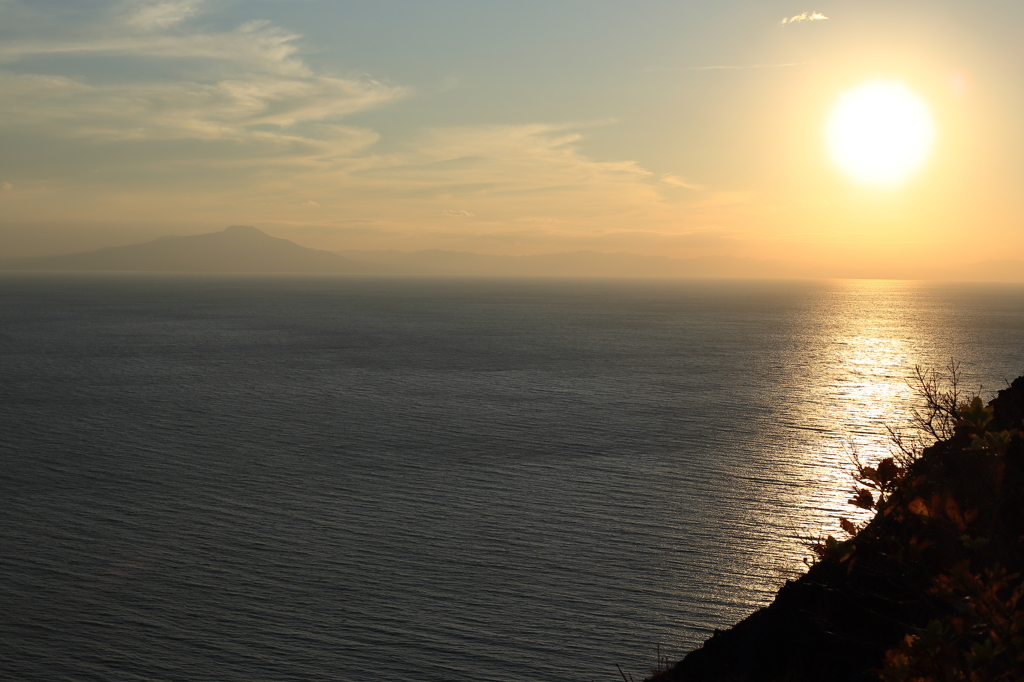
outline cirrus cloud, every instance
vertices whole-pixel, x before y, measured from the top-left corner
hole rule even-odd
[[[0,100],[0,126],[61,138],[96,138],[112,140],[232,140],[289,150],[299,142],[326,154],[341,140],[334,153],[350,152],[353,136],[372,143],[377,137],[344,128],[339,121],[348,115],[390,104],[410,94],[407,88],[387,85],[369,78],[346,78],[314,72],[297,54],[299,35],[279,28],[266,21],[249,21],[229,31],[182,30],[177,25],[200,10],[200,0],[176,0],[143,4],[120,22],[103,23],[104,13],[97,13],[93,26],[77,27],[75,36],[60,35],[67,28],[57,25],[32,37],[5,41],[0,47],[0,61],[20,68],[0,69],[0,87],[7,95]],[[143,59],[155,73],[109,78],[80,76],[80,66],[97,59],[136,63]]]
[[[19,187],[37,187],[47,203],[26,201],[5,210],[23,220],[88,215],[100,222],[113,214],[126,221],[149,215],[173,216],[182,222],[298,222],[337,227],[356,217],[367,221],[362,233],[400,239],[493,240],[516,244],[626,244],[630,234],[658,248],[712,248],[720,242],[681,236],[723,222],[721,201],[709,203],[702,186],[676,175],[655,175],[634,161],[594,158],[585,152],[583,130],[611,121],[418,127],[403,130],[380,149],[376,130],[347,122],[351,115],[389,106],[411,95],[412,89],[367,77],[332,74],[303,60],[301,36],[266,21],[250,21],[216,30],[191,20],[206,8],[190,0],[127,3],[113,0],[88,23],[37,31],[0,43],[0,131],[18,144],[20,157],[32,164],[39,140],[60,151],[63,163],[30,176],[19,171]],[[32,4],[12,0],[27,12]],[[46,15],[32,26],[46,26]]]
[[[127,23],[145,30],[167,27],[178,23],[199,13],[199,9],[204,0],[166,0],[159,2],[144,3],[134,11],[128,19]]]

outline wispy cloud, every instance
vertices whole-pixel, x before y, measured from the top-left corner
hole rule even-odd
[[[742,65],[717,65],[695,66],[667,67],[656,67],[644,70],[648,72],[669,71],[700,71],[733,70],[767,69],[800,66],[810,64],[813,62],[788,62],[786,63],[754,64]]]
[[[30,56],[67,56],[81,59],[93,55],[112,57],[149,57],[180,61],[185,59],[210,60],[251,71],[261,71],[289,77],[309,77],[314,73],[296,54],[298,50],[297,42],[302,35],[275,27],[267,20],[253,20],[245,23],[231,31],[210,32],[198,31],[187,32],[175,31],[156,32],[152,35],[140,35],[125,25],[116,25],[94,29],[88,38],[58,36],[54,38],[40,37],[32,39],[9,40],[0,45],[0,62],[15,62]]]
[[[823,13],[815,11],[813,12],[807,12],[805,11],[800,14],[782,19],[781,24],[795,23],[799,23],[807,21],[819,21],[829,19]]]
[[[0,88],[7,94],[0,106],[0,122],[9,127],[31,129],[61,137],[86,137],[132,140],[159,139],[239,140],[270,141],[275,138],[284,146],[302,139],[319,148],[329,141],[352,137],[357,132],[336,123],[341,117],[397,99],[402,92],[377,83],[328,78],[284,79],[255,75],[212,83],[190,82],[92,85],[62,76],[0,72]],[[288,130],[304,123],[313,125],[303,130]]]
[[[171,26],[199,13],[199,7],[203,4],[203,0],[164,0],[166,1],[141,3],[130,15],[127,21],[128,24],[145,30],[149,30]]]
[[[703,190],[705,186],[689,182],[687,179],[670,174],[663,174],[660,179],[663,183],[674,186],[692,190]]]
[[[626,243],[642,238],[645,242],[670,247],[697,248],[712,248],[732,245],[739,240],[739,235],[728,231],[712,230],[687,231],[683,232],[638,230],[634,231],[620,230],[609,230],[600,234],[599,241]]]
[[[471,125],[412,130],[379,149],[377,131],[348,123],[350,115],[390,105],[412,94],[411,89],[373,79],[325,72],[302,59],[302,36],[265,21],[253,21],[222,30],[191,20],[207,6],[189,1],[132,3],[110,0],[87,21],[51,25],[41,9],[31,32],[0,44],[0,130],[17,140],[44,140],[63,149],[67,173],[47,180],[46,201],[9,207],[28,192],[5,192],[5,213],[17,210],[23,219],[118,215],[124,221],[155,215],[207,224],[272,221],[338,225],[356,215],[367,219],[366,236],[425,239],[422,235],[447,235],[452,246],[460,239],[579,243],[616,231],[607,243],[628,244],[630,234],[679,235],[718,221],[702,187],[679,176],[653,174],[635,162],[591,159],[582,149],[583,131],[610,121],[517,125]],[[667,248],[703,248],[703,237],[664,242]],[[691,207],[700,224],[682,216]],[[699,68],[769,68],[773,65]],[[11,177],[22,189],[33,184]],[[33,12],[30,1],[18,5]]]
[[[408,89],[363,78],[343,78],[314,72],[297,54],[299,35],[276,27],[265,21],[251,21],[229,31],[212,32],[200,29],[183,29],[177,24],[198,11],[200,0],[144,3],[122,23],[103,24],[101,12],[92,26],[75,28],[88,38],[72,39],[59,35],[65,27],[55,25],[52,38],[42,35],[29,39],[7,41],[0,46],[0,63],[26,61],[37,69],[0,69],[0,87],[6,96],[0,100],[0,125],[66,138],[83,137],[129,140],[159,140],[180,139],[248,141],[286,153],[297,145],[328,154],[346,153],[377,140],[372,132],[339,125],[344,116],[389,104],[409,94]],[[74,74],[82,71],[72,67],[94,57],[129,60],[147,59],[161,77],[148,78],[143,74],[115,79],[89,79]],[[34,57],[47,57],[45,72]]]

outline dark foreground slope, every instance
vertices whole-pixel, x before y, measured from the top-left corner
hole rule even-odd
[[[0,269],[13,270],[101,272],[157,272],[303,274],[359,274],[376,273],[381,269],[373,264],[359,263],[330,252],[306,248],[287,240],[270,236],[254,227],[236,225],[219,232],[186,236],[167,236],[146,243],[106,248],[90,252],[10,261],[0,265]]]
[[[823,558],[801,579],[787,583],[772,602],[729,630],[719,632],[669,670],[655,675],[652,680],[687,682],[708,681],[756,681],[965,680],[1024,680],[1024,587],[1020,575],[1024,567],[1024,448],[1019,431],[1024,417],[1024,380],[1021,376],[991,402],[990,409],[961,410],[954,437],[931,446],[909,469],[867,470],[881,480],[882,496],[874,489],[876,517],[851,540],[826,542],[818,549]]]

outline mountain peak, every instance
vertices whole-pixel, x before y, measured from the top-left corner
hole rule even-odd
[[[231,225],[224,230],[223,233],[232,236],[244,236],[265,235],[265,233],[253,226],[239,225]]]
[[[378,270],[377,266],[354,262],[336,254],[304,247],[287,240],[270,236],[253,226],[233,225],[219,232],[160,238],[146,243],[112,247],[84,253],[23,260],[0,265],[3,269],[29,270],[175,272],[285,273],[350,274],[372,273]]]

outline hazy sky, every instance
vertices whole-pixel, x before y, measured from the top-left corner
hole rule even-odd
[[[0,0],[0,257],[61,252],[249,224],[308,246],[331,249],[436,248],[515,254],[585,249],[679,256],[722,254],[844,264],[1024,258],[1024,4],[1017,2],[753,2],[457,1],[185,0],[132,1]],[[858,185],[830,162],[823,130],[836,98],[867,80],[900,81],[927,104],[936,132],[925,163],[896,188]]]

